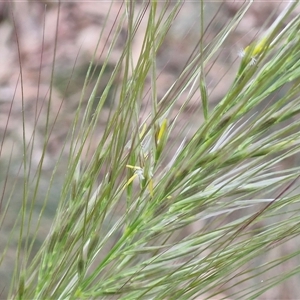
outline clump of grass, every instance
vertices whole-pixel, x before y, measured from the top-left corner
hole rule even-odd
[[[299,234],[299,190],[295,188],[299,173],[298,166],[282,167],[282,162],[299,152],[299,63],[300,59],[299,36],[300,17],[291,18],[282,30],[283,25],[295,8],[298,2],[290,3],[263,40],[264,46],[258,41],[246,48],[235,78],[222,100],[215,106],[210,105],[206,69],[252,3],[243,5],[239,11],[210,43],[206,45],[204,22],[200,24],[200,37],[194,51],[176,80],[162,97],[158,97],[157,79],[159,75],[156,62],[158,52],[183,3],[160,3],[153,1],[138,5],[130,1],[123,4],[115,21],[115,29],[93,90],[87,103],[80,101],[62,151],[54,167],[37,221],[33,217],[43,174],[43,163],[51,133],[50,123],[46,120],[43,152],[34,176],[30,167],[33,152],[26,139],[26,116],[23,110],[23,146],[22,177],[23,191],[18,204],[20,211],[8,238],[7,245],[17,237],[14,270],[7,298],[13,299],[194,299],[201,296],[212,299],[221,293],[230,298],[256,298],[299,271],[297,264],[284,273],[270,275],[269,271],[299,254],[297,247],[287,255],[279,255],[267,262],[264,255]],[[67,152],[67,163],[53,221],[43,243],[35,249],[34,245],[43,219],[57,170],[64,162]],[[127,36],[122,52],[99,99],[95,96],[124,23],[127,23]],[[191,138],[185,138],[183,132],[190,125],[177,125],[184,109],[195,93],[201,96],[198,103],[199,109],[194,112],[201,119]],[[143,17],[148,19],[141,51],[137,61],[132,52],[134,38]],[[91,147],[109,94],[115,106],[111,109],[96,147]],[[14,191],[9,195],[5,183],[3,189],[1,222],[4,222]],[[82,91],[82,100],[90,79],[94,77],[92,61]],[[286,93],[258,110],[270,97],[274,97],[284,86]],[[178,110],[179,100],[183,94],[187,97]],[[10,252],[3,248],[2,263]],[[50,118],[51,92],[46,117]],[[200,14],[203,21],[204,6],[201,1]],[[170,138],[175,132],[178,137],[174,144]],[[150,90],[146,89],[147,78],[151,81]],[[8,170],[4,182],[10,180]],[[144,109],[146,101],[151,109]],[[197,228],[190,231],[195,223]],[[54,63],[51,86],[55,68]]]

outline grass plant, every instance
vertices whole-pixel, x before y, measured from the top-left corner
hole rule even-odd
[[[12,159],[2,166],[1,174],[1,225],[6,231],[10,208],[18,209],[18,214],[5,233],[5,246],[1,245],[0,268],[7,269],[6,258],[13,255],[14,264],[8,285],[2,286],[3,297],[9,299],[214,299],[219,295],[232,299],[257,299],[268,290],[282,284],[292,276],[299,276],[299,265],[295,264],[283,272],[279,271],[281,266],[299,255],[299,248],[295,247],[285,254],[279,252],[272,258],[265,256],[292,240],[298,244],[300,228],[300,201],[298,155],[300,144],[300,43],[299,39],[300,17],[292,15],[299,2],[290,2],[264,35],[245,48],[243,57],[239,58],[239,67],[223,98],[214,106],[210,101],[208,68],[251,6],[251,2],[244,3],[234,17],[209,42],[205,39],[207,26],[204,21],[205,1],[199,5],[199,39],[178,77],[161,97],[157,85],[159,74],[157,56],[178,14],[184,5],[184,1],[144,2],[126,1],[121,5],[105,49],[101,52],[102,68],[95,68],[99,51],[95,52],[82,87],[82,94],[59,156],[53,160],[50,175],[44,181],[44,167],[49,141],[60,111],[53,117],[51,107],[56,64],[55,47],[48,97],[45,101],[44,136],[42,151],[36,168],[33,167],[36,131],[27,131],[26,99],[22,96],[22,161],[16,172]],[[185,108],[195,95],[199,96],[196,110],[190,113],[200,121],[191,128],[190,119],[180,123]],[[132,49],[135,37],[142,20],[147,20],[142,45],[138,58]],[[127,31],[122,51],[111,71],[111,59],[125,23]],[[55,206],[50,228],[46,229],[44,216],[51,202]],[[98,129],[109,96],[113,103],[105,121],[105,128]],[[110,76],[99,97],[99,86],[104,77],[106,68],[110,68]],[[5,143],[10,122],[8,114],[6,130],[1,138],[1,149]],[[18,88],[22,90],[22,50],[20,46],[20,79]],[[96,76],[94,86],[85,102],[89,81]],[[61,187],[59,193],[53,191],[54,181],[60,181]],[[45,230],[44,241],[39,242],[38,237]],[[191,138],[184,135],[189,130],[193,131]],[[99,43],[104,39],[102,31],[99,36]],[[58,173],[63,165],[64,173]],[[96,147],[91,146],[96,139]]]

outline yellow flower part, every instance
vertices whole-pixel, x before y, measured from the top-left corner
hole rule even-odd
[[[136,172],[132,177],[130,177],[128,181],[127,181],[123,187],[123,190],[130,185],[133,181],[138,175]]]
[[[130,185],[133,181],[135,178],[139,177],[140,180],[144,180],[145,178],[143,174],[144,170],[140,167],[138,166],[126,165],[126,167],[134,170],[135,172],[128,180],[125,184],[123,188],[124,189]],[[153,197],[154,191],[154,185],[153,180],[151,177],[147,186],[151,197]]]
[[[131,169],[138,170],[142,170],[142,168],[138,166],[126,165],[126,167]]]
[[[165,134],[167,127],[168,122],[167,119],[165,119],[163,120],[158,132],[156,140],[158,144],[161,141]]]
[[[258,42],[255,42],[251,44],[244,49],[244,53],[249,56],[253,57],[257,57],[258,56],[262,53],[267,49],[269,45],[268,44],[268,39],[265,37]],[[251,51],[251,53],[248,52]]]

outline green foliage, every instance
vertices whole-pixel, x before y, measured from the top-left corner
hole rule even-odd
[[[33,220],[42,174],[43,158],[34,176],[30,178],[30,154],[24,136],[23,155],[23,191],[19,204],[20,213],[11,231],[10,242],[17,235],[18,241],[14,268],[8,299],[194,299],[201,296],[212,299],[219,293],[238,299],[254,299],[299,271],[297,264],[286,273],[269,275],[269,270],[300,254],[296,247],[289,255],[282,255],[268,261],[263,260],[266,253],[300,234],[299,189],[294,188],[300,172],[297,166],[282,167],[285,160],[296,157],[300,147],[300,122],[298,117],[300,106],[300,47],[298,31],[300,20],[298,15],[282,29],[279,25],[272,28],[267,37],[269,47],[260,47],[260,53],[254,45],[247,48],[234,81],[220,102],[214,108],[210,105],[205,72],[206,68],[250,6],[245,4],[236,15],[208,45],[200,44],[174,83],[162,98],[158,98],[156,58],[171,26],[182,6],[182,1],[161,3],[154,1],[139,6],[133,1],[127,1],[116,21],[116,29],[101,69],[95,69],[98,76],[87,103],[83,102],[90,79],[94,79],[93,68],[96,64],[92,61],[82,88],[82,96],[65,144],[68,160],[62,185],[53,222],[44,242],[35,249],[34,244],[48,203],[56,173],[63,161],[63,152],[56,163],[43,199],[37,224]],[[178,123],[184,108],[196,91],[202,97],[198,104],[204,108],[193,113],[201,119],[191,139],[184,137],[183,126]],[[123,23],[128,25],[126,41],[119,59],[99,95],[99,88],[107,67],[111,68],[110,58]],[[108,97],[113,97],[113,106],[95,150],[90,147]],[[135,34],[142,18],[148,18],[141,52],[136,63],[132,50]],[[143,106],[147,79],[151,81],[149,96],[151,108],[145,116]],[[6,207],[2,207],[1,223],[13,197],[4,192]],[[289,16],[298,3],[294,1],[280,18],[276,24]],[[285,94],[261,108],[268,98],[277,95],[282,88],[287,88]],[[46,122],[43,153],[46,153],[50,127]],[[187,89],[188,97],[178,110],[179,98]],[[5,247],[0,262],[9,254]],[[179,136],[174,144],[170,140],[174,134]],[[85,159],[86,149],[92,154],[90,159]],[[35,224],[33,237],[29,229]],[[204,8],[201,4],[201,19]],[[197,224],[196,230],[189,230]]]

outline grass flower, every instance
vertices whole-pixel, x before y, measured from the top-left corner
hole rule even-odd
[[[31,141],[28,137],[28,122],[33,116],[27,114],[24,96],[20,117],[22,121],[22,163],[16,168],[13,161],[13,147],[1,180],[1,227],[5,232],[1,245],[0,268],[6,272],[12,257],[14,266],[8,276],[1,276],[0,291],[4,299],[214,299],[218,297],[232,299],[256,299],[263,297],[271,299],[269,291],[291,291],[296,285],[289,281],[293,275],[298,283],[300,269],[298,265],[300,224],[300,192],[297,184],[300,176],[298,161],[300,146],[300,49],[299,38],[300,18],[288,19],[299,2],[290,2],[262,37],[245,48],[240,67],[232,84],[215,105],[212,101],[208,83],[209,70],[218,52],[253,2],[246,2],[234,17],[225,24],[213,38],[207,33],[210,23],[203,22],[206,14],[202,0],[199,7],[201,21],[194,47],[184,64],[167,88],[160,89],[159,82],[163,68],[159,59],[162,45],[169,43],[168,36],[187,2],[159,1],[117,3],[112,0],[103,23],[98,45],[101,49],[95,51],[82,87],[82,96],[69,127],[60,155],[56,158],[50,176],[45,179],[43,166],[56,122],[67,119],[60,110],[51,124],[54,103],[52,91],[49,97],[43,125],[42,157],[36,170],[32,170],[35,140],[40,133],[34,128]],[[54,54],[49,90],[53,90],[56,60]],[[138,50],[135,45],[136,36],[142,30],[141,38]],[[10,124],[7,120],[3,144],[6,140]],[[113,104],[108,110],[106,106],[111,96]],[[57,38],[66,31],[57,29]],[[20,170],[16,177],[11,174],[15,169]],[[13,218],[8,214],[17,210],[17,215]],[[88,95],[90,82],[94,85]],[[98,93],[103,80],[104,88]],[[39,124],[37,111],[35,124]],[[100,62],[102,68],[94,68]],[[57,25],[60,18],[58,10]]]

